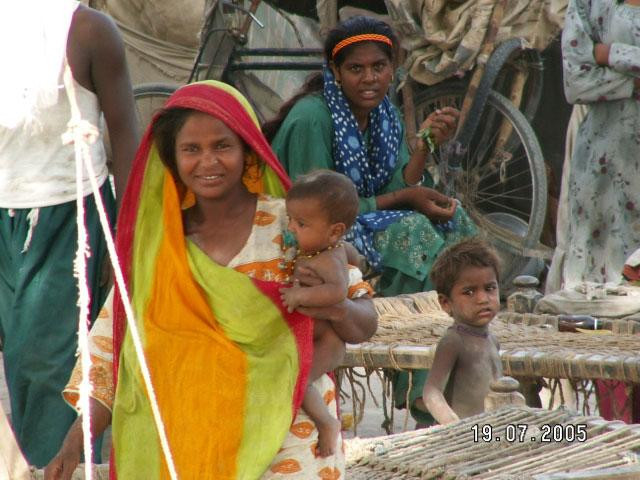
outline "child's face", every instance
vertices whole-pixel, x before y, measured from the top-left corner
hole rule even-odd
[[[340,239],[343,232],[338,232],[336,228],[336,224],[331,224],[319,201],[315,199],[287,200],[286,205],[289,218],[288,229],[293,233],[296,238],[298,246],[301,251],[308,252],[322,251],[328,247],[336,244]]]
[[[449,296],[439,294],[439,300],[443,309],[458,322],[473,326],[485,326],[492,320],[499,310],[500,306],[498,284],[494,270],[490,267],[481,267],[469,266],[463,270],[452,288]]]

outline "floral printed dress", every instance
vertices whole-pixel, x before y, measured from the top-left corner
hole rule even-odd
[[[578,132],[571,161],[568,185],[568,219],[566,225],[558,225],[558,229],[565,228],[568,241],[566,251],[556,252],[552,268],[558,268],[562,276],[563,288],[570,289],[581,282],[620,283],[625,258],[640,246],[640,97],[634,87],[634,78],[640,77],[640,7],[609,0],[571,0],[567,14],[562,39],[565,92],[569,102],[588,105],[587,115]],[[610,44],[609,66],[596,65],[593,53],[595,43]]]

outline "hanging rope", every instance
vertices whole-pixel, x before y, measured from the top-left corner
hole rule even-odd
[[[82,120],[75,101],[75,93],[70,79],[71,73],[69,66],[65,61],[64,80],[71,105],[72,115],[68,130],[63,136],[63,144],[73,143],[75,152],[76,176],[77,237],[78,241],[78,246],[74,262],[74,275],[77,279],[78,287],[79,324],[78,331],[78,341],[81,363],[82,378],[80,384],[80,411],[85,412],[82,416],[82,424],[85,461],[85,479],[92,480],[91,462],[92,456],[92,450],[90,428],[90,396],[92,392],[92,386],[89,379],[90,366],[88,332],[90,294],[87,283],[86,259],[91,254],[87,240],[84,210],[84,198],[82,184],[83,160],[88,154],[87,143],[96,141],[98,134],[97,129],[88,122]]]
[[[102,228],[104,233],[111,264],[114,270],[115,282],[123,302],[128,326],[140,366],[142,376],[146,387],[155,424],[171,480],[177,480],[178,477],[161,416],[139,333],[120,266],[104,205],[97,182],[87,145],[96,141],[98,134],[97,128],[82,118],[76,98],[72,73],[65,60],[64,81],[71,107],[71,119],[68,130],[63,137],[63,143],[74,143],[76,158],[76,176],[78,211],[77,216],[79,245],[76,260],[76,264],[80,293],[81,308],[79,326],[79,344],[82,368],[82,381],[80,385],[80,403],[83,414],[83,427],[85,462],[85,480],[91,480],[91,456],[89,401],[91,390],[89,378],[90,363],[88,337],[88,289],[86,283],[86,256],[88,251],[84,221],[83,194],[81,190],[82,164],[86,167]]]

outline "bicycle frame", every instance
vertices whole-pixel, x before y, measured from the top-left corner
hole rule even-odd
[[[321,70],[324,61],[275,61],[247,62],[240,60],[244,57],[266,56],[281,58],[322,56],[322,49],[302,48],[298,49],[290,48],[237,48],[247,43],[246,35],[252,21],[262,28],[265,27],[254,15],[261,0],[253,0],[249,9],[226,0],[216,2],[209,11],[205,23],[206,32],[190,75],[188,82],[198,80],[202,61],[207,51],[211,59],[205,73],[205,78],[215,78],[213,71],[216,65],[224,65],[218,78],[224,81],[230,81],[234,72],[253,70],[298,70]],[[226,25],[222,27],[214,27],[216,20],[225,18],[224,7],[242,11],[246,16],[242,26],[238,29]],[[222,39],[213,50],[209,50],[214,33],[222,33]],[[214,61],[222,50],[225,57],[221,63],[215,64]]]

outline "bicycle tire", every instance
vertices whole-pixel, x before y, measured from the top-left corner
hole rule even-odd
[[[180,85],[176,85],[157,83],[144,83],[134,86],[133,92],[137,118],[139,127],[141,133],[145,131],[153,115],[164,106],[164,104],[168,98]]]
[[[500,93],[491,90],[479,122],[479,126],[469,144],[468,153],[463,162],[463,168],[456,179],[456,192],[463,205],[490,241],[496,246],[504,260],[501,282],[507,289],[513,280],[530,261],[524,254],[537,247],[545,221],[547,194],[546,171],[542,151],[533,129],[521,111]],[[449,84],[443,83],[417,91],[414,96],[416,118],[419,124],[434,109],[449,105],[459,108],[465,93],[465,86],[455,81]],[[509,123],[511,131],[498,155],[491,151],[497,142],[497,129],[504,123]],[[495,166],[496,157],[502,156],[505,176]],[[526,232],[513,233],[522,223],[526,223]],[[434,155],[436,162],[442,153],[438,150]]]

